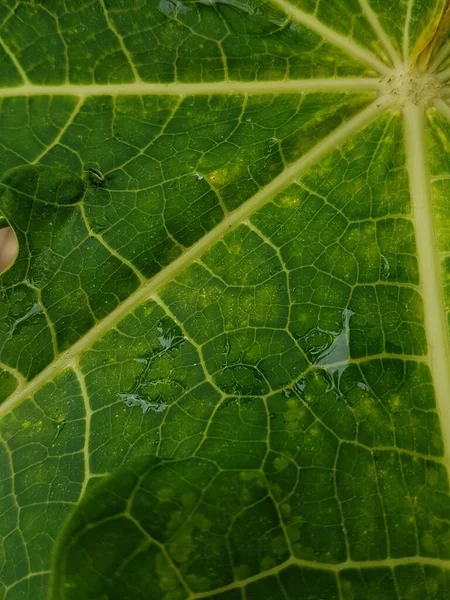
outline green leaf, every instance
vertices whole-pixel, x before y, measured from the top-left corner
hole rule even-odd
[[[19,247],[16,260],[0,278],[0,600],[191,600],[210,597],[219,600],[444,600],[450,596],[450,353],[448,331],[450,320],[450,103],[449,1],[441,0],[97,0],[0,1],[0,225],[13,228]]]

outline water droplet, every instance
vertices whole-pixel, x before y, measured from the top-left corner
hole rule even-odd
[[[131,408],[133,407],[137,407],[141,408],[144,414],[150,410],[156,413],[161,413],[165,411],[168,405],[164,403],[151,403],[146,401],[137,394],[127,393],[123,394],[119,394],[119,397],[124,400],[126,406]]]
[[[275,276],[282,271],[282,269],[281,265],[276,265],[270,272],[270,276],[273,277]]]
[[[13,335],[17,326],[23,322],[33,317],[33,316],[42,312],[42,308],[39,303],[35,303],[23,316],[13,321],[11,328],[9,332],[9,337],[10,339]]]
[[[381,272],[381,279],[385,280],[389,279],[390,275],[390,265],[388,259],[383,255],[380,256],[381,262],[380,268]]]
[[[346,368],[346,364],[350,357],[349,337],[350,335],[350,322],[351,318],[355,313],[349,309],[344,309],[342,314],[343,322],[343,326],[340,332],[326,332],[334,338],[331,345],[318,354],[315,364],[322,366],[329,367],[329,369],[341,371]],[[335,368],[332,367],[336,364]]]
[[[209,5],[222,4],[231,6],[239,9],[249,14],[255,14],[254,10],[248,3],[237,0],[199,0],[199,4]]]
[[[181,331],[179,327],[173,323],[170,319],[162,319],[157,326],[158,340],[164,351],[165,350],[170,350],[179,347],[186,340],[182,334],[181,336]]]
[[[283,15],[278,16],[278,14],[268,18],[268,22],[279,27],[284,27],[288,19],[288,18]]]
[[[160,0],[159,7],[160,12],[164,14],[166,17],[174,19],[180,14],[185,14],[190,8],[178,0]]]
[[[219,372],[215,380],[224,392],[231,394],[236,394],[240,396],[258,396],[266,394],[269,390],[260,370],[253,366],[239,364],[226,367]]]
[[[54,421],[54,423],[56,427],[56,432],[51,445],[52,445],[52,448],[55,444],[57,439],[66,425],[66,421],[64,420],[60,421]]]

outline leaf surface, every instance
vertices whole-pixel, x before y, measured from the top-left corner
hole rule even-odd
[[[18,259],[0,278],[0,599],[5,600],[162,599],[278,600],[447,598],[450,593],[450,508],[449,479],[450,409],[448,180],[450,139],[448,3],[443,0],[329,0],[190,0],[17,3],[0,2],[0,211],[18,238]]]

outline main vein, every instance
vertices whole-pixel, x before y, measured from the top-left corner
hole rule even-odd
[[[341,125],[262,189],[235,211],[226,216],[223,221],[192,246],[188,250],[146,283],[142,285],[126,300],[95,326],[69,349],[61,354],[27,385],[11,395],[0,407],[0,417],[8,412],[24,399],[30,396],[56,374],[66,367],[70,361],[116,325],[122,319],[136,308],[198,258],[209,248],[227,233],[241,224],[253,213],[295,180],[304,171],[316,163],[334,149],[338,147],[348,138],[369,124],[387,108],[391,101],[388,97],[378,99],[347,122]]]
[[[445,306],[441,282],[438,250],[436,243],[436,236],[425,148],[425,113],[424,108],[408,102],[404,108],[404,117],[411,199],[414,218],[418,259],[424,309],[424,319],[427,336],[429,353],[436,397],[436,403],[441,415],[441,424],[447,465],[449,464],[450,448],[450,355],[445,314]]]
[[[96,84],[78,85],[72,84],[50,85],[38,85],[30,84],[8,88],[0,88],[0,97],[22,97],[46,95],[53,96],[77,96],[82,97],[108,95],[114,96],[121,95],[186,95],[207,94],[214,95],[227,93],[248,94],[270,94],[312,92],[347,92],[363,90],[378,90],[382,84],[379,78],[373,78],[340,78],[262,81],[253,82],[235,81],[200,83],[172,83],[166,84],[146,82],[140,82],[116,84]]]

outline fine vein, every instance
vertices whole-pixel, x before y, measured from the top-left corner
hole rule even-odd
[[[140,282],[143,283],[147,280],[138,268],[130,261],[107,243],[103,236],[95,231],[90,225],[88,217],[87,218],[84,202],[81,202],[79,205],[80,212],[85,226],[89,236],[96,239],[108,252],[123,264],[127,266],[135,275]]]
[[[107,25],[117,39],[121,49],[128,62],[131,69],[134,77],[137,82],[140,82],[140,77],[135,65],[122,37],[114,25],[109,16],[104,0],[100,0],[100,5],[103,11]]]
[[[84,436],[83,456],[84,460],[84,476],[80,494],[81,498],[85,491],[91,476],[90,463],[90,456],[89,447],[92,411],[90,406],[89,395],[87,389],[83,372],[76,361],[73,361],[70,365],[78,380],[85,408],[85,423],[86,421]]]
[[[430,72],[435,71],[450,54],[450,42],[442,43],[444,38],[446,38],[449,32],[450,24],[450,0],[446,0],[442,12],[441,20],[437,28],[437,46],[435,56],[431,56],[431,59],[428,68]]]

